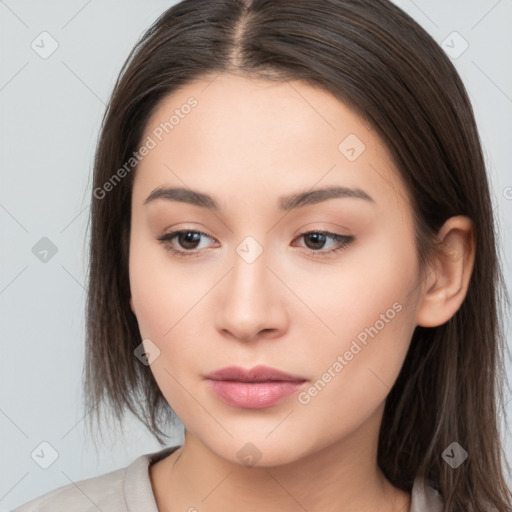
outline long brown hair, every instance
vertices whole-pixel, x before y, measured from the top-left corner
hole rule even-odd
[[[408,191],[414,215],[417,254],[423,272],[435,251],[435,234],[449,217],[463,214],[473,220],[476,238],[476,257],[467,295],[459,310],[447,323],[434,328],[417,327],[398,379],[387,397],[379,439],[378,464],[390,482],[410,492],[415,476],[422,475],[442,496],[447,511],[511,510],[511,493],[505,482],[498,418],[504,412],[503,385],[506,379],[503,362],[505,343],[500,305],[509,304],[497,249],[496,226],[481,145],[472,108],[464,86],[452,63],[432,37],[408,15],[387,0],[184,0],[165,11],[140,39],[122,68],[105,113],[95,159],[92,196],[84,384],[86,406],[94,419],[103,405],[120,421],[128,408],[149,430],[160,443],[174,415],[149,370],[134,355],[134,349],[142,342],[136,319],[129,306],[130,290],[128,267],[132,185],[136,166],[118,172],[138,148],[149,117],[164,97],[193,80],[227,71],[270,80],[300,80],[323,88],[354,109],[377,130],[389,150]],[[443,460],[442,453],[454,441],[467,451],[470,457],[455,470]]]

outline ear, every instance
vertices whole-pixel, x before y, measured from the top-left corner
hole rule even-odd
[[[416,324],[425,327],[434,327],[444,324],[457,312],[466,296],[475,260],[475,235],[472,221],[466,216],[456,216],[447,220],[440,230],[437,236],[436,252],[430,269],[424,281],[416,318]]]

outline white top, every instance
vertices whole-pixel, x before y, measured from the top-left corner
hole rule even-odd
[[[158,512],[148,469],[151,464],[169,455],[180,446],[165,448],[159,451],[141,455],[126,467],[63,486],[40,496],[16,508],[11,512],[96,512],[100,511],[105,512]],[[429,486],[425,487],[422,479],[416,477],[412,490],[411,507],[409,512],[442,512],[442,501],[439,493]]]

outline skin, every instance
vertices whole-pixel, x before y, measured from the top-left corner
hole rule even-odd
[[[140,163],[134,179],[129,268],[132,306],[143,339],[150,339],[161,351],[149,367],[167,401],[185,425],[186,433],[182,448],[148,468],[156,501],[160,511],[344,511],[408,511],[412,496],[392,486],[377,466],[377,443],[385,400],[402,367],[415,327],[442,325],[456,312],[465,297],[474,260],[474,246],[471,221],[463,216],[450,218],[439,233],[442,248],[426,278],[421,280],[413,235],[413,222],[407,192],[383,143],[363,119],[326,91],[300,82],[278,83],[223,74],[194,82],[166,97],[151,116],[143,140],[193,95],[199,103]],[[309,389],[365,329],[373,326],[395,303],[402,307],[362,348],[308,404],[299,403],[297,392],[266,409],[243,409],[226,404],[211,392],[203,376],[231,364],[250,368],[261,363],[307,379],[302,391]],[[330,185],[363,189],[375,202],[354,198],[334,198],[286,212],[278,209],[279,196]],[[209,194],[219,202],[220,210],[160,199],[144,204],[150,193],[159,186],[185,187]],[[331,238],[319,242],[300,235],[316,230],[354,237],[352,243],[336,253],[327,254],[337,243]],[[237,247],[250,234],[264,250],[251,264],[238,255]],[[337,147],[350,134],[355,134],[366,149],[352,162]],[[206,232],[194,245],[176,237],[166,247],[158,238],[179,229]],[[250,441],[262,455],[255,466],[247,466],[236,453]],[[197,256],[176,256],[169,248],[194,252]]]

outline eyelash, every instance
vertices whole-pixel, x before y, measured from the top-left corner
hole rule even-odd
[[[337,242],[337,246],[333,249],[326,251],[316,251],[311,249],[307,249],[311,254],[329,257],[344,249],[352,243],[355,237],[353,236],[345,236],[325,231],[313,230],[314,231],[303,232],[298,238],[313,234],[318,234],[323,235]],[[178,235],[184,233],[193,233],[202,235],[213,240],[213,238],[201,231],[185,229],[171,232],[156,239],[164,245],[165,249],[180,257],[193,257],[198,256],[201,250],[189,251],[184,251],[176,249],[171,245],[171,241]]]

